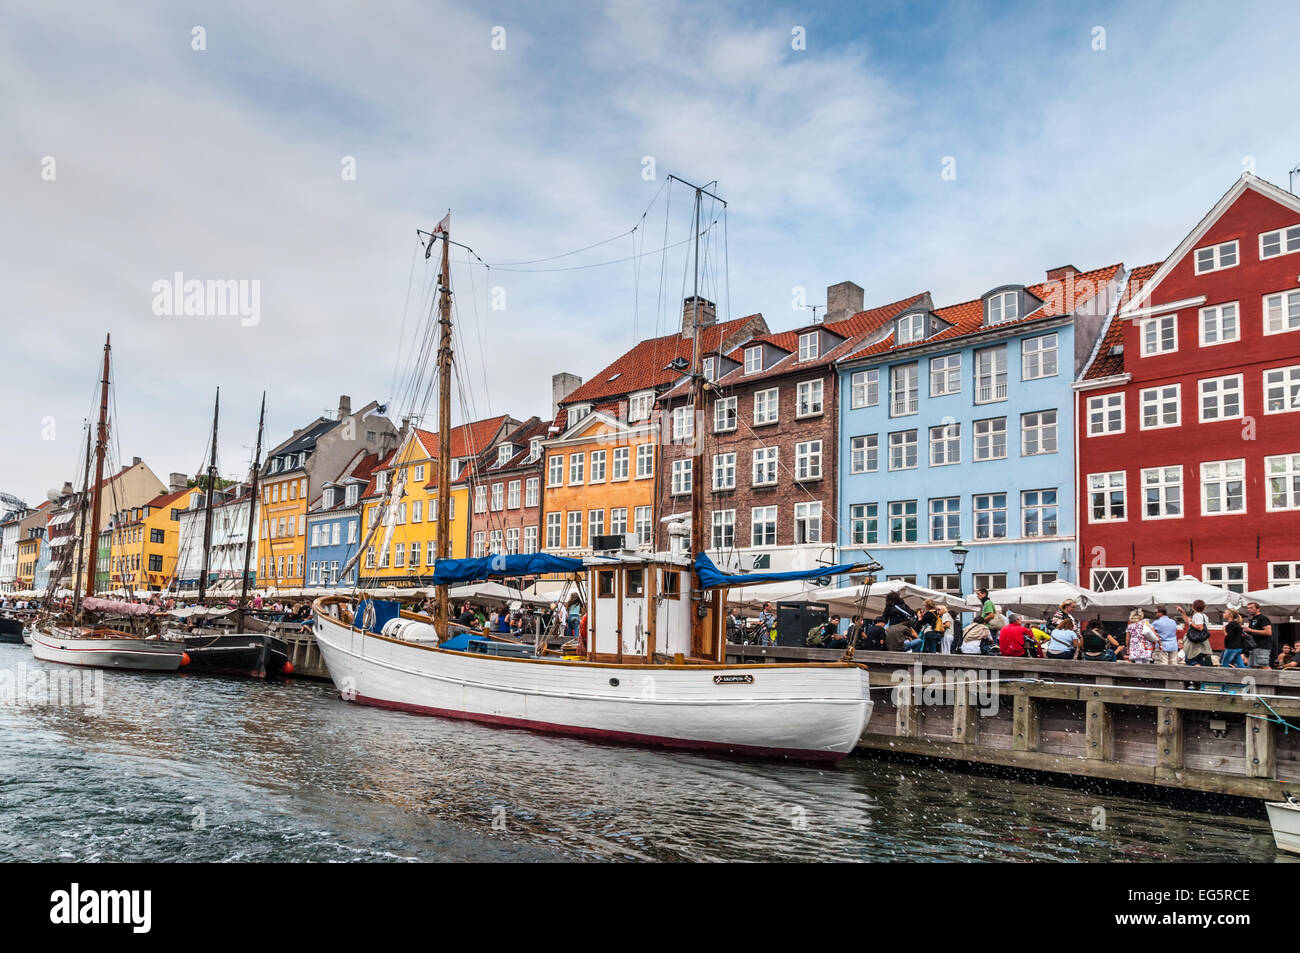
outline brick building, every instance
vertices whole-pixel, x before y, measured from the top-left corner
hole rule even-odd
[[[552,422],[535,416],[520,425],[505,431],[483,451],[473,465],[474,498],[471,551],[474,555],[534,553],[541,549],[542,491],[544,455],[542,446]]]

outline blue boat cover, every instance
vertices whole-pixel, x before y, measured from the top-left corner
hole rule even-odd
[[[843,575],[852,572],[856,564],[845,564],[819,567],[809,570],[761,573],[728,574],[720,571],[706,553],[702,552],[696,555],[694,568],[702,589],[722,588],[732,586],[745,586],[788,581],[809,580]]]
[[[582,560],[543,553],[512,555],[494,554],[481,558],[445,559],[436,561],[433,581],[433,585],[457,585],[484,581],[493,578],[539,575],[549,573],[568,573],[581,572],[584,568]]]
[[[389,621],[400,616],[401,607],[399,602],[388,600],[363,600],[358,606],[354,618],[359,624],[365,620],[367,607],[372,604],[374,608],[374,623],[366,630],[378,633],[382,633],[383,626]]]
[[[441,648],[464,652],[468,650],[468,647],[471,641],[477,641],[483,638],[480,632],[468,631],[463,631],[440,643]]]

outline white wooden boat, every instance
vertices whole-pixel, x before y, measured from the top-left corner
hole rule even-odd
[[[1280,802],[1269,802],[1266,806],[1276,845],[1279,850],[1300,854],[1300,789],[1291,784],[1286,791],[1287,800]]]
[[[138,638],[130,634],[109,629],[68,629],[51,626],[31,632],[32,653],[39,660],[90,667],[175,672],[186,662],[184,643],[167,639]]]

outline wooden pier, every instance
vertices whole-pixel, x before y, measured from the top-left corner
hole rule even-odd
[[[869,667],[875,710],[859,744],[862,749],[1279,801],[1283,784],[1300,780],[1300,732],[1277,721],[1300,725],[1300,671],[1243,670],[1201,666],[1137,664],[859,651],[854,658]],[[729,645],[729,660],[825,660],[839,658],[841,650]]]
[[[292,677],[296,677],[329,680],[329,673],[324,663],[313,631],[307,626],[298,631],[277,631],[273,633],[288,644],[289,652],[289,660],[293,666]]]

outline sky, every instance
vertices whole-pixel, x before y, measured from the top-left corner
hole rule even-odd
[[[1300,158],[1300,70],[1294,55],[1297,15],[1285,4],[709,3],[663,0],[593,4],[386,2],[367,3],[44,3],[0,8],[0,400],[0,488],[35,503],[77,473],[106,333],[113,339],[114,463],[141,456],[161,478],[202,466],[216,388],[222,388],[221,472],[240,477],[248,468],[263,389],[272,445],[350,396],[354,407],[386,400],[394,417],[424,409],[411,395],[433,278],[415,238],[452,210],[453,266],[458,342],[457,416],[550,414],[550,375],[564,370],[589,379],[638,339],[674,330],[689,282],[690,192],[666,176],[708,184],[728,205],[706,204],[702,289],[726,319],[761,312],[774,331],[807,324],[827,285],[850,279],[865,288],[867,308],[928,290],[940,306],[973,298],[1000,284],[1041,282],[1050,267],[1158,262],[1245,170],[1285,187]],[[187,314],[166,302],[178,272],[187,281],[237,282],[249,306],[240,314]]]

